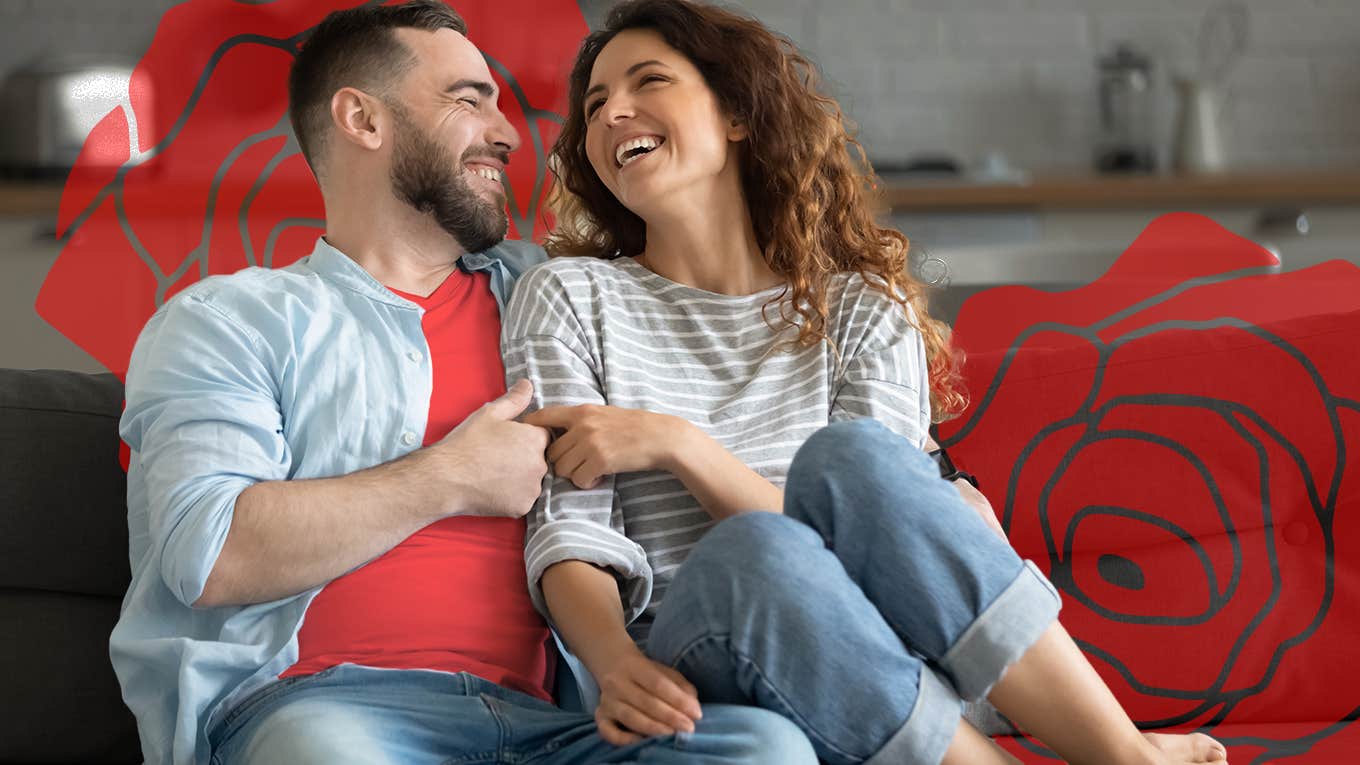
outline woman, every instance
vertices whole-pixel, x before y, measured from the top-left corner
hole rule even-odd
[[[970,512],[921,449],[930,420],[961,408],[954,363],[942,327],[926,315],[919,286],[905,276],[906,240],[874,223],[862,150],[847,134],[836,102],[816,92],[812,68],[792,46],[752,20],[681,0],[640,0],[616,6],[603,29],[585,40],[571,76],[569,113],[555,150],[561,183],[577,198],[548,248],[560,257],[523,276],[506,315],[503,344],[509,378],[529,377],[540,409],[524,419],[559,432],[547,455],[555,469],[530,520],[525,558],[535,602],[600,685],[597,724],[613,743],[692,730],[700,700],[759,704],[798,722],[825,762],[1003,763],[1015,761],[960,718],[961,700],[987,697],[1002,713],[1073,762],[1225,762],[1224,747],[1206,736],[1144,736],[1138,732],[1056,621],[1057,591]]]

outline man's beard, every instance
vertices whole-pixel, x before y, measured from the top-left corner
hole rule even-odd
[[[396,196],[419,211],[427,213],[469,253],[484,251],[502,241],[507,234],[508,222],[504,208],[482,198],[469,185],[466,172],[460,172],[447,149],[429,138],[400,108],[394,110],[397,127],[390,177]],[[502,154],[483,147],[474,147],[465,152],[463,160],[475,156],[497,156]]]

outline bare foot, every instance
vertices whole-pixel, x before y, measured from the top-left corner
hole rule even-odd
[[[1194,733],[1183,735],[1144,733],[1145,738],[1165,757],[1167,763],[1221,763],[1227,765],[1227,751],[1223,744],[1208,736],[1200,733]]]

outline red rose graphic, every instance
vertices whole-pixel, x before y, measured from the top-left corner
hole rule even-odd
[[[956,341],[973,354],[966,368],[973,404],[964,416],[940,429],[943,443],[956,446],[958,459],[979,475],[1017,550],[1044,567],[1064,597],[1063,622],[1139,725],[1206,730],[1229,744],[1235,761],[1258,753],[1275,761],[1294,753],[1314,763],[1320,751],[1345,739],[1360,743],[1360,730],[1347,725],[1360,708],[1360,666],[1350,659],[1360,627],[1360,469],[1353,468],[1360,441],[1360,269],[1339,260],[1294,273],[1273,273],[1274,256],[1197,215],[1170,215],[1155,221],[1103,278],[1077,290],[1049,293],[1018,287],[991,290],[967,302],[956,326]],[[1039,747],[1012,741],[1007,747],[1032,758],[1043,756]],[[1274,725],[1280,740],[1259,732]]]
[[[294,53],[308,31],[331,11],[360,4],[355,0],[280,0],[266,4],[211,0],[190,0],[167,11],[148,51],[135,70],[127,102],[107,115],[92,131],[68,179],[60,204],[58,233],[65,245],[37,299],[37,311],[53,326],[121,377],[138,333],[155,308],[184,286],[211,274],[230,273],[248,266],[282,267],[308,253],[324,226],[322,199],[288,129],[286,78]],[[469,22],[469,37],[483,52],[502,92],[500,105],[525,142],[507,169],[511,237],[535,238],[550,224],[540,209],[548,183],[546,154],[560,126],[568,67],[587,28],[577,4],[569,0],[480,0],[450,4]]]

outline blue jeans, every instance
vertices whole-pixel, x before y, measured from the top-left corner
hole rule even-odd
[[[323,763],[360,763],[364,765],[508,763],[555,765],[606,763],[813,764],[816,760],[805,737],[793,724],[771,712],[749,707],[707,705],[694,733],[649,739],[628,747],[615,747],[601,739],[591,715],[573,713],[466,673],[379,669],[343,664],[312,676],[286,679],[267,687],[244,701],[210,732],[213,765],[319,765]]]
[[[1022,561],[964,502],[926,454],[873,420],[831,424],[812,436],[796,455],[786,482],[784,514],[752,512],[724,520],[707,533],[677,572],[650,632],[647,654],[675,668],[696,685],[704,702],[752,704],[781,713],[804,730],[822,761],[836,765],[865,762],[938,764],[961,720],[961,699],[979,700],[1056,618],[1060,604],[1056,590],[1032,564]]]

